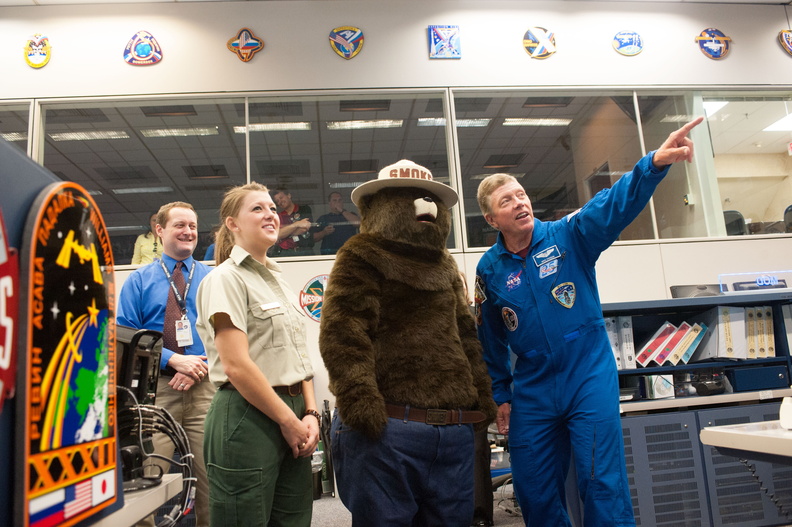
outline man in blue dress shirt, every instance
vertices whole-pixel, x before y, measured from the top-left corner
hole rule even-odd
[[[139,329],[153,329],[164,333],[160,373],[155,404],[169,411],[185,430],[194,456],[193,469],[197,478],[195,507],[197,526],[209,526],[208,503],[208,488],[203,456],[204,420],[215,391],[207,376],[208,368],[203,344],[195,328],[197,313],[195,301],[200,282],[212,269],[192,257],[198,240],[197,215],[190,203],[174,202],[162,206],[157,215],[157,233],[163,243],[163,254],[161,258],[136,270],[125,280],[119,296],[117,315],[118,324]],[[174,445],[164,433],[156,433],[153,438],[155,452],[169,458],[173,455]],[[178,309],[177,319],[171,316],[167,328],[165,324],[169,301],[171,310]],[[171,466],[163,461],[155,461],[167,474]],[[151,525],[153,521],[150,517],[146,524]]]

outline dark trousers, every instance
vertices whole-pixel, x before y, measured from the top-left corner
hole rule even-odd
[[[491,460],[491,452],[488,439],[487,430],[485,429],[480,431],[474,432],[474,513],[473,522],[485,521],[487,525],[494,525],[493,512],[493,502],[492,479],[490,466]]]

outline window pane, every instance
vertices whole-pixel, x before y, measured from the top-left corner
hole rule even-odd
[[[703,103],[707,116],[714,158],[714,166],[725,222],[725,235],[792,233],[792,211],[786,212],[792,203],[792,160],[790,146],[792,142],[792,93],[788,92],[704,92]]]
[[[209,231],[218,221],[218,209],[224,192],[228,187],[246,183],[244,134],[234,133],[234,127],[244,127],[244,111],[239,111],[239,101],[215,99],[181,99],[123,103],[88,103],[80,105],[49,105],[45,107],[45,138],[44,165],[62,179],[79,183],[92,194],[100,209],[110,232],[116,264],[130,264],[135,238],[148,230],[149,218],[163,204],[174,201],[187,201],[198,212],[200,237],[195,256],[202,259],[209,242]]]
[[[27,104],[23,104],[0,104],[0,138],[8,142],[17,147],[26,153],[28,145],[28,130],[30,106]]]
[[[601,94],[565,92],[540,93],[527,91],[478,93],[454,91],[454,98],[463,186],[468,244],[473,247],[492,246],[498,233],[485,223],[476,201],[476,191],[481,180],[489,174],[506,172],[516,177],[530,196],[536,217],[542,220],[558,219],[580,207],[600,189],[608,187],[635,164],[642,155],[635,120],[635,111],[631,92]],[[650,219],[641,215],[623,234],[621,239],[653,238]]]
[[[280,257],[297,256],[309,254],[334,254],[338,248],[357,228],[346,218],[324,216],[332,213],[329,202],[331,192],[340,193],[344,209],[356,214],[360,213],[350,199],[351,189],[366,181],[377,178],[379,170],[402,159],[409,159],[431,170],[434,180],[449,184],[448,158],[442,92],[419,94],[402,92],[389,94],[312,97],[279,97],[250,99],[250,128],[251,176],[272,189],[286,189],[292,202],[304,210],[309,207],[315,233],[320,233],[328,222],[347,232],[331,239],[318,240],[318,234],[309,240],[298,237],[291,242],[281,242],[282,249],[276,251]],[[457,246],[452,235],[448,241],[449,247]],[[307,215],[299,212],[301,219]]]

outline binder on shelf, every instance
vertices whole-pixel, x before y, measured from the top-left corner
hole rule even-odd
[[[673,351],[680,343],[684,338],[686,334],[690,331],[691,327],[687,322],[682,322],[667,341],[663,345],[660,350],[655,356],[653,360],[658,366],[662,366],[671,355]]]
[[[773,311],[772,306],[763,306],[765,314],[766,345],[767,353],[767,357],[776,357],[775,338],[774,334]]]
[[[757,308],[753,307],[745,307],[745,320],[746,336],[747,356],[748,359],[754,359],[758,357],[757,344],[756,312]]]
[[[669,340],[677,328],[669,322],[665,322],[652,336],[641,349],[636,359],[636,363],[642,366],[647,366],[662,349],[663,345]]]
[[[698,361],[716,358],[724,358],[743,359],[747,358],[747,347],[745,329],[745,308],[741,307],[722,305],[713,308],[696,317],[694,321],[706,326],[709,330],[704,333],[704,337],[690,359],[692,361]],[[757,334],[760,329],[757,324]]]
[[[604,320],[607,334],[612,351],[618,370],[623,369],[622,357],[621,356],[617,323],[616,317],[605,317]]]
[[[633,330],[632,316],[626,315],[616,317],[619,333],[619,340],[623,369],[635,369],[637,366]]]
[[[707,330],[707,325],[696,323],[693,325],[683,341],[672,353],[671,362],[675,365],[680,363],[685,364],[689,361],[699,344],[702,340]]]
[[[767,332],[766,327],[765,312],[762,307],[757,307],[755,309],[756,317],[756,322],[757,358],[767,358]]]
[[[784,321],[785,335],[788,347],[788,350],[792,351],[792,304],[784,304],[781,306]]]

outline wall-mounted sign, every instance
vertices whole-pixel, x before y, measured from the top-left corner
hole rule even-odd
[[[342,26],[334,29],[330,32],[329,37],[330,46],[337,54],[345,59],[350,59],[356,56],[362,49],[364,38],[363,32],[359,28],[351,26]]]
[[[42,68],[48,63],[51,57],[51,46],[48,37],[40,34],[35,34],[27,41],[24,49],[25,59],[29,66],[35,68]]]
[[[428,25],[429,59],[457,59],[461,58],[460,27],[455,25]]]
[[[619,53],[626,56],[634,56],[640,53],[643,49],[643,43],[642,38],[638,33],[631,31],[621,31],[615,35],[612,42],[613,48]]]
[[[328,275],[324,274],[313,277],[309,280],[304,287],[299,296],[299,302],[305,313],[314,321],[319,322],[321,317],[321,311],[323,303],[324,292],[328,279]]]
[[[236,54],[241,61],[246,62],[250,61],[256,53],[264,48],[264,41],[253,34],[252,30],[243,27],[238,33],[227,42],[227,48]]]
[[[778,40],[781,46],[788,54],[792,55],[792,31],[788,30],[781,30],[778,35]]]
[[[731,38],[727,36],[719,30],[714,28],[708,28],[701,31],[700,35],[695,38],[700,50],[709,58],[717,60],[724,58],[730,51]]]
[[[556,44],[554,32],[541,27],[531,27],[526,32],[523,39],[523,45],[530,57],[536,59],[544,59],[549,57],[556,52]]]
[[[0,411],[1,413],[6,399],[13,397],[15,390],[15,382],[17,358],[16,350],[18,325],[18,270],[17,251],[9,246],[2,211],[0,211]]]
[[[124,50],[124,60],[131,65],[152,65],[161,61],[163,57],[163,53],[159,44],[153,35],[146,31],[139,31],[132,36]]]
[[[103,219],[89,194],[76,183],[62,182],[47,186],[35,200],[28,215],[20,255],[20,339],[17,386],[16,444],[18,501],[16,526],[50,525],[71,526],[124,499],[117,489],[117,469],[115,355],[114,265],[110,240]]]

